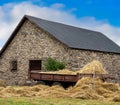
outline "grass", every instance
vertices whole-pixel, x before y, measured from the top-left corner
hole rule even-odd
[[[71,99],[67,98],[68,99],[54,98],[55,99],[51,98],[47,98],[33,97],[21,97],[17,98],[11,97],[13,98],[0,98],[0,105],[120,105],[120,102],[112,102],[102,101],[88,100],[75,99]]]

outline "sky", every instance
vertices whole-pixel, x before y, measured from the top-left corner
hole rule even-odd
[[[104,34],[120,46],[120,0],[0,0],[0,45],[0,49],[1,49],[13,31],[21,19],[24,15],[29,15],[53,21],[59,22],[70,25],[76,26],[82,28],[88,29],[100,32]]]

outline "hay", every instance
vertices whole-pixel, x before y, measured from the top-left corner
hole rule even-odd
[[[119,84],[118,84],[103,82],[100,79],[96,78],[85,77],[79,80],[78,81],[75,86],[72,86],[66,89],[65,90],[62,86],[58,85],[49,86],[45,85],[26,86],[22,86],[16,87],[9,86],[5,88],[3,87],[1,87],[0,92],[0,97],[30,97],[37,96],[47,98],[73,98],[88,99],[103,100],[116,101],[120,101],[120,88]]]
[[[11,86],[9,86],[5,88],[0,91],[0,94],[2,94],[1,98],[2,97],[15,97],[19,95],[16,95],[15,89]]]
[[[76,75],[78,73],[87,73],[100,74],[106,74],[107,73],[105,69],[103,67],[102,63],[98,62],[100,61],[94,60],[93,61],[85,65],[82,69],[75,71],[70,70],[66,69],[61,70],[57,71],[49,72],[47,73],[60,74],[71,74]]]
[[[105,82],[104,84],[101,84],[103,88],[105,88],[107,90],[114,92],[119,91],[119,84],[109,83]]]
[[[6,87],[6,85],[4,81],[0,79],[0,87]]]
[[[116,98],[116,101],[119,101],[120,88],[119,84],[118,84],[103,82],[99,79],[97,78],[83,77],[82,79],[78,80],[78,81],[74,87],[71,87],[67,90],[69,90],[69,93],[70,97],[74,98],[89,99],[102,100],[106,99],[104,100],[110,100],[115,101]],[[114,97],[115,96],[117,97]]]
[[[52,74],[70,74],[68,75],[72,74],[70,75],[76,75],[77,73],[71,70],[65,69],[57,71],[48,71],[47,73]],[[45,73],[47,72],[39,72],[41,73]]]
[[[105,98],[109,96],[111,96],[109,95],[113,93],[112,92],[100,86],[95,89],[97,94],[104,96]]]
[[[119,102],[120,102],[120,94],[115,96],[114,96],[112,100],[112,101]]]
[[[72,99],[74,96],[74,98],[89,99],[103,100],[104,98],[104,97],[96,93],[95,88],[95,83],[98,84],[96,83],[100,84],[101,82],[101,80],[99,79],[95,79],[88,77],[83,77],[82,79],[78,80],[78,81],[75,86],[71,89],[69,91],[71,94]]]
[[[63,98],[68,97],[66,91],[62,86],[58,85],[54,85],[50,87],[48,91],[50,91],[50,97],[57,98]]]
[[[72,71],[73,70],[64,69],[62,70],[60,70],[55,73],[60,74],[69,74],[76,75],[76,72]]]
[[[31,87],[30,90],[36,92],[38,92],[42,90],[46,90],[50,87],[49,86],[40,84],[41,85],[36,85]]]
[[[70,74],[68,75],[72,74],[70,75],[76,75],[78,73],[87,73],[100,74],[106,74],[107,73],[105,69],[103,67],[102,63],[98,62],[100,61],[94,60],[93,61],[85,65],[82,69],[75,71],[70,70],[66,69],[61,70],[57,71],[53,71],[52,73],[52,71],[48,72],[47,73],[54,74]],[[42,73],[46,73],[46,72],[40,72]]]
[[[15,91],[15,95],[16,94],[21,97],[28,97],[35,96],[35,94],[31,91],[24,89],[19,89]]]
[[[103,81],[98,78],[93,78],[87,77],[83,77],[83,78],[78,80],[75,86],[76,87],[81,87],[83,85],[89,85],[92,84],[90,85],[95,84],[101,84],[102,82]]]
[[[7,87],[2,90],[2,92],[11,93],[15,93],[15,89],[11,86],[9,86]]]
[[[73,98],[77,98],[84,99],[89,99],[102,100],[104,99],[104,97],[99,95],[96,93],[92,91],[92,93],[90,90],[86,90],[86,91],[83,90],[81,91],[76,92],[70,96]]]
[[[87,73],[100,74],[106,74],[107,72],[106,71],[103,67],[103,66],[99,61],[95,60],[85,65],[82,69],[77,71],[77,73]]]

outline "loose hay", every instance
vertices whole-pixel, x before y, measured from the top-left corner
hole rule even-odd
[[[78,74],[74,71],[66,69],[62,69],[64,70],[54,71],[50,71],[48,72],[47,73],[54,74],[69,74],[74,75]],[[39,73],[45,73],[47,72],[41,72]]]
[[[78,73],[87,73],[100,74],[106,74],[107,73],[105,69],[103,67],[102,63],[98,62],[100,61],[94,60],[93,61],[85,65],[82,69],[75,71],[70,70],[66,69],[61,70],[57,71],[52,71],[54,72],[51,71],[46,73],[55,74],[67,74],[76,75]],[[45,73],[47,72],[43,72],[41,73]]]
[[[95,60],[85,65],[82,69],[77,71],[77,73],[87,73],[100,74],[106,74],[107,72],[106,71],[103,67],[103,66],[99,61]]]
[[[29,97],[36,96],[48,98],[73,98],[88,99],[103,100],[118,101],[116,102],[120,101],[120,86],[118,84],[103,82],[100,79],[96,78],[85,77],[81,79],[76,83],[76,85],[72,87],[72,86],[67,89],[64,89],[62,86],[56,85],[50,87],[50,86],[43,85],[27,86],[21,86],[17,88],[15,87],[9,86],[5,88],[3,86],[0,90],[0,97]]]
[[[65,70],[60,70],[55,73],[60,74],[71,74],[76,75],[76,72],[72,71],[73,70],[63,69]]]
[[[83,77],[82,79],[78,80],[78,81],[75,86],[71,88],[71,87],[67,90],[69,90],[69,93],[72,98],[76,98],[89,99],[104,100],[104,99],[109,100],[115,101],[115,98],[118,102],[119,100],[120,88],[119,84],[118,84],[103,82],[99,79],[97,78]],[[117,97],[114,97],[115,96]]]
[[[6,85],[4,81],[0,79],[0,87],[6,87]]]
[[[112,100],[112,101],[119,102],[120,102],[120,93],[119,95],[115,95]]]

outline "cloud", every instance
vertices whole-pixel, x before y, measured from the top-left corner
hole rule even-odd
[[[65,7],[65,5],[60,3],[56,3],[50,6],[55,9],[60,9],[64,7]]]
[[[0,6],[0,23],[1,21],[0,30],[0,40],[2,40],[2,42],[0,42],[0,46],[1,48],[10,35],[20,20],[25,14],[34,16],[49,20],[56,21],[56,22],[60,22],[62,23],[85,28],[95,30],[104,33],[106,35],[115,42],[120,45],[120,27],[114,27],[110,25],[107,21],[107,20],[98,21],[93,17],[84,17],[78,18],[71,12],[66,11],[63,9],[65,6],[66,5],[57,3],[50,6],[40,6],[33,4],[31,3],[33,2],[24,2],[20,3],[12,3],[6,4],[2,6]]]

